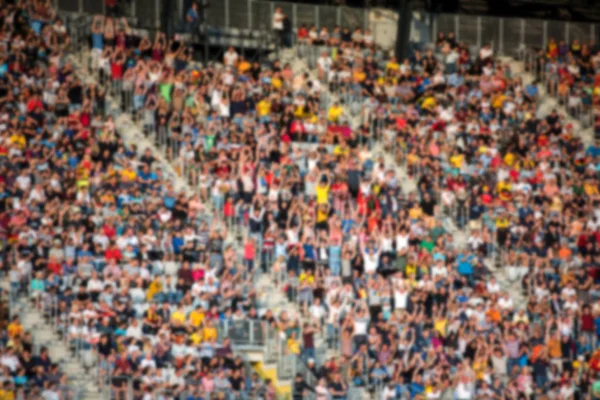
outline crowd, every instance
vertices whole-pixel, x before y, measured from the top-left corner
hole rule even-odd
[[[402,60],[384,56],[368,30],[300,28],[297,42],[319,52],[314,71],[293,71],[292,65],[246,59],[230,47],[219,64],[197,67],[190,47],[178,38],[158,34],[153,42],[132,32],[125,20],[97,16],[91,24],[90,68],[101,84],[83,84],[66,57],[71,45],[67,30],[45,2],[26,1],[3,8],[0,77],[0,225],[10,248],[3,263],[10,280],[12,297],[22,290],[46,311],[75,352],[96,353],[99,386],[109,385],[114,398],[275,398],[274,383],[261,381],[237,353],[222,327],[241,321],[260,321],[264,329],[277,330],[287,353],[305,363],[293,386],[293,398],[344,399],[357,387],[375,391],[380,398],[514,398],[588,399],[600,396],[600,312],[598,160],[600,145],[584,146],[578,132],[556,111],[540,117],[537,112],[539,89],[497,60],[490,44],[473,54],[451,34],[441,34],[433,45]],[[65,379],[44,350],[33,356],[18,318],[8,326],[0,355],[3,393],[8,396],[26,385],[47,398],[68,398]],[[595,45],[554,49],[551,40],[546,56],[556,68],[557,92],[576,93],[585,108],[598,106],[598,50]],[[191,196],[179,192],[150,151],[125,144],[106,108],[109,91],[166,153],[180,175],[195,189]],[[256,274],[269,274],[290,301],[289,311],[274,315],[254,288]],[[371,151],[377,141],[406,169],[408,178]],[[457,244],[458,229],[468,238]],[[276,9],[273,29],[281,26]],[[417,189],[407,193],[408,179]]]
[[[582,43],[576,39],[569,45],[562,41],[557,42],[554,38],[550,38],[547,48],[539,50],[535,65],[538,78],[544,82],[549,93],[558,98],[572,116],[589,124],[590,122],[598,127],[597,114],[593,112],[594,106],[598,106],[600,95],[600,79],[596,73],[596,71],[600,65],[599,46],[593,41]],[[595,137],[600,138],[600,134]]]
[[[38,352],[31,343],[35,332],[25,332],[17,312],[21,293],[27,294],[27,307],[39,307],[86,369],[80,373],[96,377],[104,398],[127,399],[183,398],[187,399],[264,397],[271,400],[275,395],[274,383],[261,381],[218,328],[222,321],[237,319],[240,313],[249,318],[256,318],[256,298],[248,269],[240,264],[233,248],[225,243],[228,229],[206,213],[197,196],[191,198],[175,191],[173,181],[157,163],[151,152],[125,143],[109,110],[106,92],[128,87],[118,79],[132,75],[127,21],[100,17],[91,23],[92,65],[109,66],[107,77],[114,77],[112,85],[86,84],[77,75],[69,57],[73,45],[66,27],[54,14],[48,1],[19,1],[2,5],[0,38],[0,225],[4,248],[1,266],[10,283],[9,304],[17,314],[0,336],[0,399],[74,399],[81,395],[44,347]],[[150,54],[163,54],[160,43],[149,47]],[[163,55],[180,59],[182,54],[170,50]]]

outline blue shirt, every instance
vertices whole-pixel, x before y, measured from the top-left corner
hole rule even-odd
[[[174,236],[172,240],[173,250],[174,248],[174,253],[178,254],[180,252],[180,248],[183,246],[184,242],[184,241],[183,237],[178,237]]]
[[[99,33],[92,33],[91,37],[92,39],[92,48],[94,49],[98,49],[102,50],[104,47],[103,41],[104,37],[103,34]]]
[[[469,275],[473,273],[472,262],[472,256],[468,256],[468,257],[463,256],[458,258],[458,272],[462,275]]]
[[[586,152],[586,156],[590,156],[594,158],[600,156],[600,147],[598,146],[589,146]]]
[[[175,198],[173,197],[165,196],[164,200],[164,204],[167,209],[171,209],[174,207],[175,203]]]
[[[304,249],[305,258],[310,259],[314,259],[314,249],[312,245],[307,244],[303,244],[303,251]]]
[[[191,8],[190,8],[187,13],[187,17],[189,17],[192,21],[193,22],[199,19],[199,17],[198,13],[195,9]]]
[[[410,396],[411,398],[415,398],[416,396],[421,394],[424,393],[424,386],[421,384],[419,384],[414,382],[412,383],[411,383],[409,388]]]

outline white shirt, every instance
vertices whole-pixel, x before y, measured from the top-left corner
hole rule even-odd
[[[407,249],[408,249],[409,243],[409,235],[402,235],[398,234],[396,237],[396,249],[397,251],[401,251]]]
[[[327,71],[331,68],[332,62],[331,58],[326,56],[324,57],[322,56],[318,58],[317,63],[317,64],[320,70],[321,69]]]
[[[482,48],[480,51],[480,58],[483,59],[493,56],[493,50],[490,48]]]
[[[498,301],[498,306],[502,309],[508,310],[512,310],[514,308],[514,304],[513,300],[509,297],[508,298],[504,297],[501,297]]]
[[[326,311],[322,305],[317,305],[313,304],[310,308],[310,312],[313,316],[315,319],[320,320],[326,315]]]
[[[274,30],[283,30],[283,22],[284,16],[281,12],[277,11],[273,14],[273,18],[272,25]]]
[[[395,291],[394,294],[394,300],[395,308],[398,309],[406,309],[409,292],[406,290],[402,291]]]
[[[18,359],[15,355],[4,355],[0,360],[0,365],[6,366],[8,368],[13,372],[15,372],[20,364],[19,360]]]
[[[369,319],[363,318],[355,318],[354,321],[354,331],[355,335],[366,335],[367,333],[367,329],[369,321]]]
[[[142,370],[148,367],[154,369],[156,368],[156,364],[154,360],[153,359],[149,359],[145,358],[140,362],[140,367]]]
[[[498,282],[491,282],[491,281],[487,283],[487,289],[489,293],[498,293],[500,290],[500,284],[499,286]]]

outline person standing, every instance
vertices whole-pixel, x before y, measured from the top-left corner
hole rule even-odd
[[[107,16],[112,17],[118,17],[118,0],[105,0],[105,8]]]
[[[303,377],[301,373],[298,373],[295,378],[295,381],[293,387],[293,400],[299,400],[303,399],[307,397],[308,392],[315,392],[313,388],[307,384]]]
[[[277,46],[281,46],[283,44],[284,36],[284,23],[285,15],[280,7],[276,7],[274,14],[273,12],[272,27],[275,35],[276,41]]]

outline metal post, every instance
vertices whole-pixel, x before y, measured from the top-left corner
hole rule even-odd
[[[455,27],[454,28],[456,40],[458,42],[460,42],[460,38],[459,25],[460,24],[459,20],[459,16],[457,13],[454,18],[454,23]]]
[[[274,12],[275,6],[274,2],[270,2],[270,8],[269,6],[270,14],[270,18],[268,22],[267,22],[269,25],[268,24],[268,29],[271,30],[272,28],[273,27],[269,24],[272,24]]]
[[[395,55],[398,60],[403,60],[409,56],[409,43],[411,31],[411,27],[412,13],[410,0],[398,0],[398,17],[397,34],[395,50]]]
[[[479,15],[477,18],[477,47],[480,48],[481,48],[482,44],[482,31],[481,18]]]
[[[293,3],[292,10],[292,19],[293,29],[297,31],[298,27],[297,20],[297,4],[295,3]]]
[[[155,27],[156,29],[160,29],[161,10],[160,4],[161,2],[161,0],[155,0],[155,10],[156,14],[155,21]]]
[[[569,43],[569,32],[570,24],[568,20],[565,24],[565,43]]]
[[[252,14],[252,0],[247,0],[248,2],[248,29],[251,30],[252,30],[252,21],[253,23]]]
[[[229,28],[229,0],[224,0],[224,8],[225,16],[224,14],[225,20],[225,28]]]
[[[319,20],[320,20],[319,11],[319,6],[316,5],[314,8],[315,8],[315,27],[316,25],[317,29],[320,29],[320,25]]]
[[[78,9],[79,13],[83,13],[84,9],[84,0],[79,0],[78,5]]]
[[[341,26],[341,7],[338,6],[336,9],[336,24],[337,26]]]
[[[499,20],[499,37],[498,50],[499,54],[503,55],[503,39],[504,27],[503,20],[501,17]]]
[[[524,45],[525,43],[525,20],[523,19],[521,19],[521,24],[520,41],[520,45]]]
[[[592,23],[590,26],[590,39],[595,41],[595,25]]]
[[[363,24],[364,24],[363,29],[365,29],[369,28],[369,18],[368,9],[365,8],[363,12],[364,17],[364,21]]]
[[[432,31],[431,38],[434,43],[437,37],[437,17],[432,14],[430,14],[432,18],[432,22],[431,27]]]

